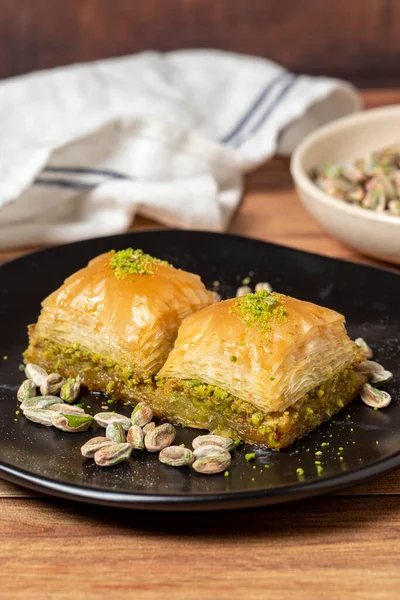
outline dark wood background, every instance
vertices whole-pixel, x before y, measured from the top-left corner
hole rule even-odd
[[[0,0],[0,79],[38,69],[153,49],[165,51],[180,48],[212,47],[259,55],[273,59],[296,71],[317,74],[321,73],[345,77],[361,85],[392,86],[400,83],[400,0],[65,0]]]

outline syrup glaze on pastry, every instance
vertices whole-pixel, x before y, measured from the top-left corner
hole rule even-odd
[[[84,384],[90,389],[112,392],[119,377],[136,384],[156,374],[164,363],[174,343],[179,326],[185,317],[213,302],[212,294],[206,290],[199,276],[173,267],[165,262],[145,254],[140,250],[127,249],[122,251],[103,254],[95,258],[84,268],[70,276],[61,287],[43,301],[41,314],[36,324],[29,327],[30,344],[24,355],[26,361],[30,361],[69,376],[81,375]]]
[[[198,428],[276,449],[283,448],[310,431],[337,412],[355,397],[368,377],[356,368],[365,358],[364,352],[347,336],[343,316],[332,310],[266,290],[214,304],[213,298],[196,275],[179,270],[138,250],[105,253],[91,261],[88,266],[68,278],[60,288],[44,300],[37,324],[29,327],[30,344],[24,355],[26,360],[67,377],[80,377],[87,389],[108,392],[113,398],[135,403],[143,400],[150,404],[156,416],[187,426]]]
[[[347,335],[344,325],[344,317],[335,311],[279,294],[263,291],[243,297],[225,301],[202,310],[185,319],[180,328],[176,343],[159,375],[166,398],[175,394],[175,400],[162,410],[168,412],[175,411],[175,419],[183,423],[278,448],[288,445],[329,418],[354,398],[365,381],[365,376],[355,370],[356,365],[365,358],[359,348]],[[177,391],[191,399],[187,402],[176,402]]]

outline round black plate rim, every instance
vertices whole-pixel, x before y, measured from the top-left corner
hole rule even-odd
[[[71,500],[101,505],[150,510],[204,510],[236,508],[276,504],[331,492],[360,483],[377,476],[382,475],[400,466],[400,451],[367,465],[355,468],[350,471],[324,477],[317,480],[300,482],[275,488],[247,490],[241,491],[205,492],[201,494],[161,494],[117,492],[60,482],[55,479],[36,475],[22,468],[14,467],[0,460],[0,475],[7,480],[37,491]],[[96,238],[44,249],[24,255],[0,266],[2,268],[38,255],[72,246],[77,247],[101,240],[114,239],[126,239],[129,245],[133,240],[150,234],[164,236],[177,236],[190,234],[197,236],[204,234],[231,240],[245,240],[273,248],[279,248],[288,253],[311,256],[331,262],[350,264],[361,270],[365,269],[383,272],[398,276],[397,272],[392,269],[353,263],[349,261],[327,257],[264,241],[264,240],[231,234],[223,234],[215,232],[208,232],[173,230],[146,230],[102,238]]]
[[[393,275],[399,275],[397,270],[389,265],[380,266],[360,262],[360,263],[345,259],[333,257],[304,250],[281,244],[274,243],[255,236],[253,237],[237,234],[210,231],[173,229],[148,229],[144,230],[134,231],[121,234],[105,236],[101,238],[90,238],[74,242],[47,247],[24,254],[16,258],[11,259],[0,264],[0,268],[13,263],[48,252],[54,249],[60,250],[73,246],[84,245],[97,240],[103,240],[127,237],[128,238],[150,234],[169,234],[174,235],[183,233],[196,235],[201,234],[205,234],[211,236],[241,240],[248,240],[260,243],[264,245],[276,248],[281,248],[289,252],[322,258],[331,262],[338,262],[372,270],[386,272]]]
[[[293,501],[337,491],[353,485],[360,484],[376,476],[387,474],[400,466],[400,451],[394,455],[378,461],[372,465],[356,469],[346,473],[335,475],[315,481],[305,481],[292,485],[266,489],[259,489],[252,491],[213,493],[204,493],[200,495],[161,495],[132,493],[132,494],[113,492],[61,483],[44,477],[37,477],[26,471],[9,466],[5,462],[0,462],[0,475],[10,482],[22,485],[36,491],[52,494],[65,499],[109,506],[117,506],[125,508],[152,510],[210,510],[220,508],[245,508]]]

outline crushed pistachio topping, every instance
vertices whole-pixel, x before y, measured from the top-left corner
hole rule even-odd
[[[230,357],[230,361],[232,362],[236,362],[237,361],[237,357],[235,355],[231,355]]]
[[[304,469],[300,467],[296,469],[296,474],[299,476],[303,476],[304,474]]]
[[[264,289],[256,293],[250,293],[245,296],[236,298],[229,311],[239,316],[245,322],[248,327],[257,326],[266,334],[270,332],[271,328],[271,323],[278,322],[282,322],[286,317],[286,311],[281,296],[274,292],[269,292]]]
[[[254,452],[250,453],[247,453],[245,456],[246,461],[248,461],[248,462],[255,459],[256,456]]]
[[[145,253],[140,249],[128,248],[120,251],[110,250],[110,261],[114,274],[117,279],[122,279],[129,275],[141,275],[154,274],[154,267],[157,265],[163,265],[170,266],[168,262],[151,256],[151,255]]]

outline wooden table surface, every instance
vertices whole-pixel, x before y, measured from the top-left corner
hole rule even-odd
[[[390,474],[341,493],[277,507],[219,513],[158,514],[88,506],[40,496],[0,480],[0,598],[71,599],[111,599],[115,598],[201,600],[206,598],[255,600],[275,597],[280,600],[393,599],[400,597],[400,469]],[[331,256],[366,262],[373,262],[344,247],[330,237],[302,208],[292,186],[287,161],[277,159],[248,177],[246,193],[241,207],[230,228],[231,232],[267,240]],[[363,93],[368,107],[400,102],[400,90],[374,90]],[[155,223],[140,218],[132,229],[158,227]],[[0,253],[0,261],[22,254],[21,249]]]

